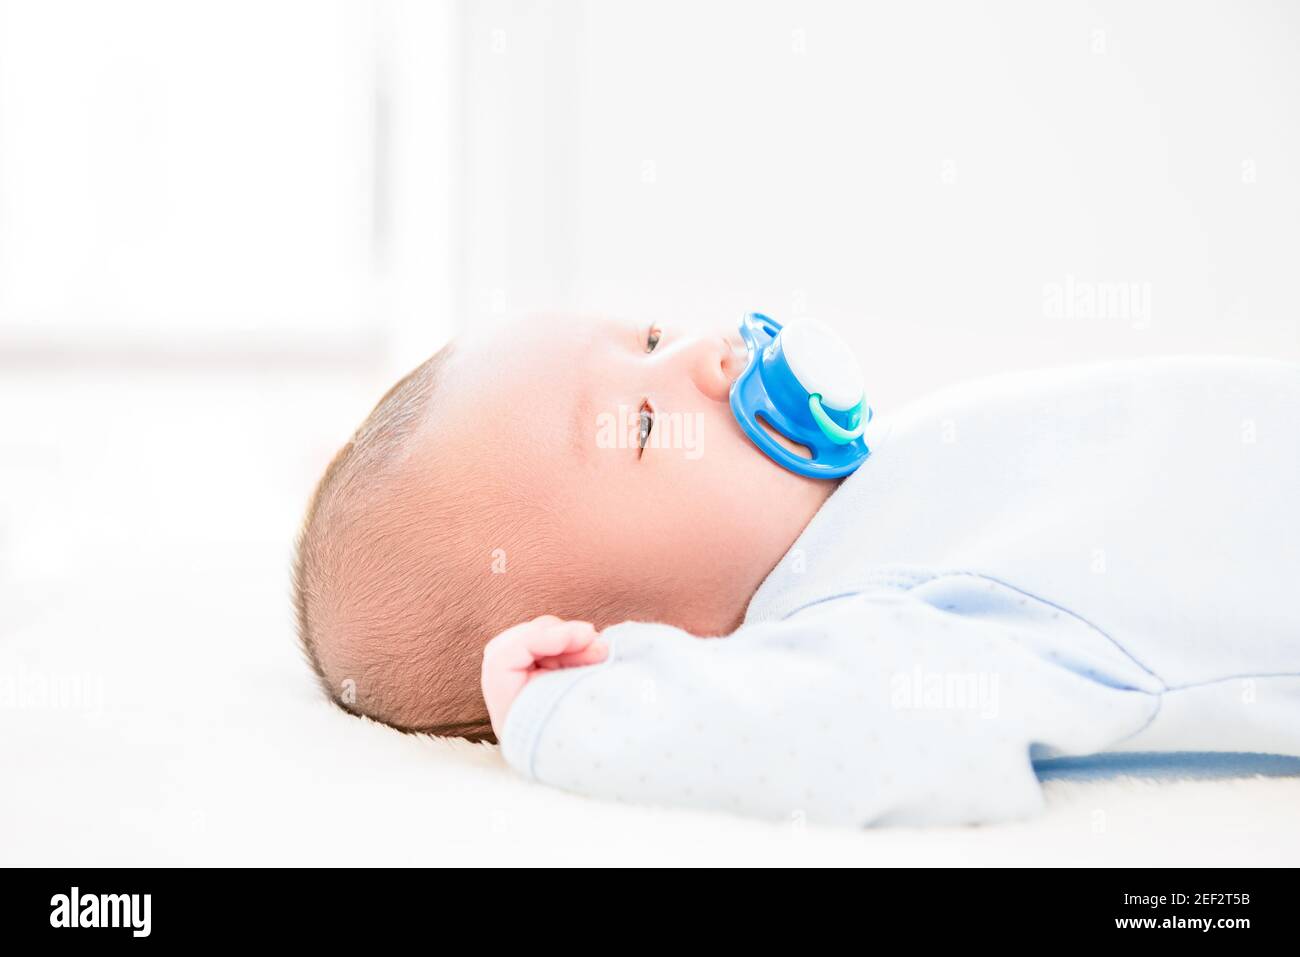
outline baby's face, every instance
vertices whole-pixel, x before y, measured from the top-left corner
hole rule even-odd
[[[459,340],[447,383],[457,429],[440,454],[470,456],[484,480],[505,491],[504,499],[525,497],[543,505],[557,524],[553,574],[573,576],[572,587],[619,595],[623,616],[666,621],[700,634],[726,633],[736,626],[751,595],[834,488],[836,483],[797,477],[765,457],[742,432],[729,409],[729,387],[747,362],[735,324],[704,330],[592,317],[536,317],[477,330]]]

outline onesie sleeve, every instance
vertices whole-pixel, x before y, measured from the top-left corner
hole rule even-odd
[[[720,809],[772,819],[853,825],[993,822],[1033,815],[1044,801],[1030,757],[1094,753],[1138,730],[1155,712],[1159,697],[1055,652],[1050,629],[1061,627],[1059,615],[1012,617],[955,614],[906,592],[849,596],[822,603],[783,621],[745,626],[727,638],[700,639],[665,624],[627,623],[606,630],[611,655],[599,665],[549,673],[530,681],[509,712],[501,746],[508,764],[524,775],[565,790],[624,801]]]

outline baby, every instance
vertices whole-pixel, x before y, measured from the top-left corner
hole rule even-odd
[[[300,640],[328,695],[346,709],[404,730],[500,741],[506,761],[523,774],[570,790],[626,800],[722,808],[769,817],[861,824],[998,821],[1032,814],[1043,803],[1033,761],[1103,751],[1247,751],[1300,755],[1300,611],[1291,594],[1300,578],[1300,366],[1267,360],[1182,358],[1134,361],[998,377],[948,389],[873,423],[870,453],[846,479],[811,477],[781,461],[809,451],[763,424],[768,438],[750,436],[728,399],[749,361],[739,336],[593,318],[548,317],[473,330],[394,385],[326,471],[310,506],[299,544],[294,578]]]

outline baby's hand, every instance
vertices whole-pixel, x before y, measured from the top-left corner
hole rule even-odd
[[[609,647],[589,622],[565,621],[552,615],[545,615],[505,630],[486,644],[483,655],[482,690],[494,732],[501,741],[510,708],[520,692],[541,671],[595,664],[605,660]]]

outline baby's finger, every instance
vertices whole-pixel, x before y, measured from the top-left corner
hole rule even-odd
[[[562,623],[539,629],[529,633],[524,640],[525,645],[534,659],[557,656],[579,652],[588,647],[598,634],[589,622],[562,622]]]
[[[488,642],[484,649],[483,660],[485,670],[500,669],[511,671],[525,671],[532,667],[536,656],[530,646],[530,638],[563,624],[563,620],[550,616],[542,616],[507,629]]]
[[[542,659],[537,662],[538,666],[550,670],[565,668],[588,666],[602,662],[607,658],[609,651],[608,643],[600,638],[590,644],[583,650]]]

